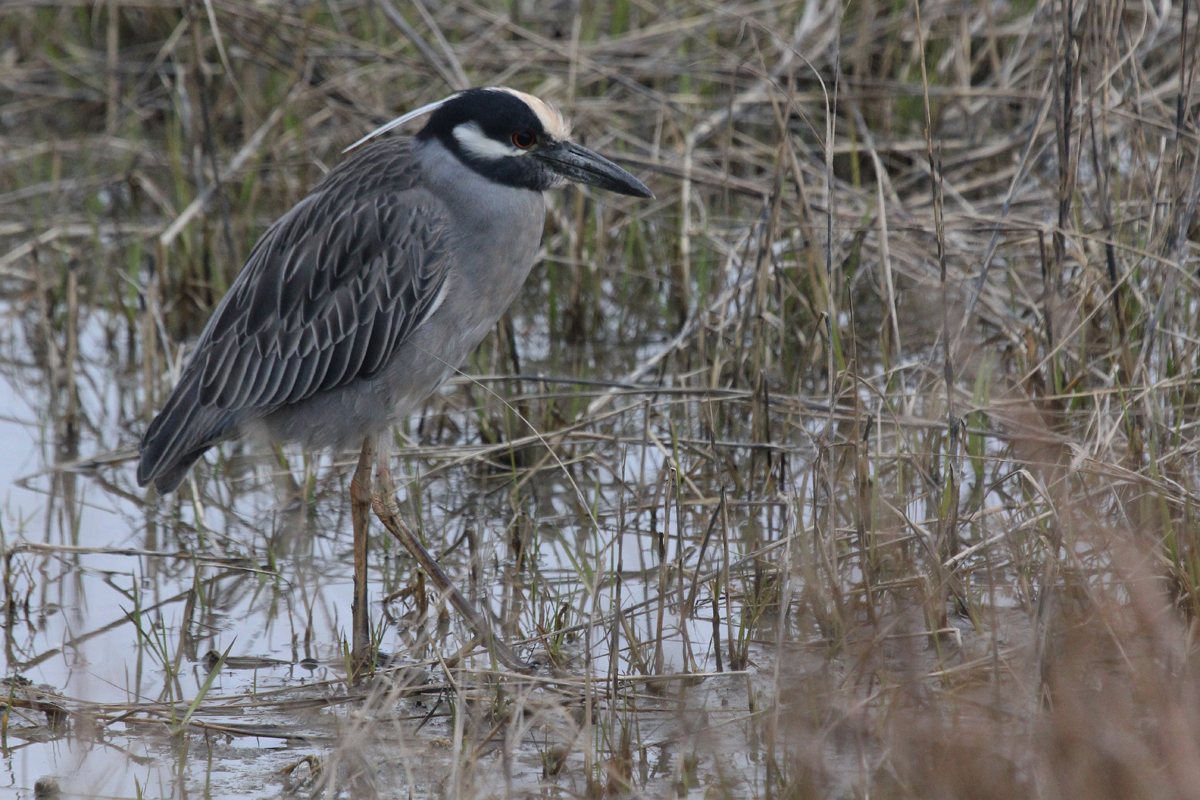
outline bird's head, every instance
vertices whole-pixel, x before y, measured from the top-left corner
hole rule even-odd
[[[436,140],[476,172],[500,184],[545,191],[572,180],[634,197],[650,198],[654,195],[634,176],[602,156],[570,141],[570,126],[557,109],[537,97],[505,87],[485,87],[462,91],[396,119],[355,143],[354,147],[423,113],[431,112],[431,117],[416,137],[423,141]]]

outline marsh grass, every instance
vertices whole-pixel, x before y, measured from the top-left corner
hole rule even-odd
[[[1200,563],[1197,499],[1197,26],[1190,6],[1098,2],[928,3],[440,3],[8,0],[0,10],[0,354],[15,409],[32,409],[35,458],[12,472],[27,499],[4,514],[7,700],[0,745],[8,753],[45,739],[128,751],[126,795],[687,795],[722,797],[1200,797],[1200,693],[1192,663]],[[502,634],[541,664],[533,675],[499,669],[386,536],[376,539],[372,610],[385,659],[366,683],[338,671],[348,613],[310,572],[349,583],[348,458],[283,451],[268,461],[227,444],[172,498],[149,497],[132,483],[131,450],[252,243],[371,127],[465,82],[518,86],[560,104],[582,140],[642,175],[658,199],[642,203],[571,188],[550,195],[542,262],[517,304],[456,380],[395,434],[395,455],[409,477],[404,513]],[[20,682],[108,631],[129,637],[124,703]],[[130,603],[82,614],[98,573]],[[49,643],[44,622],[58,612],[82,626]],[[289,630],[290,644],[265,653],[257,628]],[[277,675],[261,656],[322,673]],[[33,785],[9,760],[7,784]],[[89,509],[110,509],[101,537]]]

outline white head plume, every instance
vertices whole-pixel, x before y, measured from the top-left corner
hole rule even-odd
[[[505,92],[522,100],[537,116],[547,134],[556,141],[565,141],[570,135],[570,125],[555,107],[534,96],[507,87],[481,87],[483,91],[496,91]],[[379,136],[415,118],[431,112],[464,93],[460,91],[432,103],[422,106],[399,117],[372,131],[346,148],[341,152],[346,153]]]
[[[343,154],[355,149],[365,143],[415,118],[435,110],[460,94],[454,93],[442,99],[418,108],[392,120],[384,125],[372,131],[344,149]]]

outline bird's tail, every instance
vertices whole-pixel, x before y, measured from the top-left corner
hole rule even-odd
[[[162,409],[150,424],[139,446],[140,458],[136,477],[140,487],[152,483],[162,495],[177,489],[191,467],[207,450],[232,435],[239,423],[236,414],[226,409],[201,403],[199,395],[199,374],[186,369],[183,379],[171,393]]]

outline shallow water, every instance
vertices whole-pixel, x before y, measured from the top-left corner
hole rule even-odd
[[[17,322],[26,311],[9,304],[10,331],[0,396],[0,482],[9,487],[3,508],[10,610],[5,628],[4,673],[31,681],[14,695],[68,709],[70,722],[54,727],[40,710],[13,711],[5,731],[3,783],[21,797],[43,776],[54,775],[65,793],[83,796],[276,796],[288,780],[279,771],[309,756],[384,751],[400,737],[429,773],[428,752],[455,738],[441,663],[470,639],[458,618],[433,601],[423,615],[414,602],[412,561],[374,528],[370,607],[382,650],[395,659],[373,690],[390,691],[398,680],[429,684],[420,694],[365,712],[362,688],[347,686],[343,643],[350,617],[352,557],[345,489],[353,459],[289,452],[292,476],[310,487],[304,504],[276,486],[282,472],[228,444],[215,476],[211,457],[177,498],[156,499],[133,486],[131,457],[76,472],[51,467],[131,448],[137,429],[108,332],[113,326],[86,309],[80,339],[79,407],[72,432]],[[715,568],[718,543],[699,541],[716,506],[687,507],[637,489],[671,480],[668,450],[640,433],[618,430],[556,447],[560,466],[539,446],[522,454],[526,462],[541,458],[543,470],[488,465],[474,450],[473,409],[441,408],[461,401],[463,389],[448,388],[435,400],[430,417],[412,419],[395,464],[407,474],[421,476],[401,490],[406,514],[472,600],[489,608],[500,632],[541,665],[530,684],[512,678],[508,691],[568,719],[581,687],[632,672],[627,654],[614,665],[608,660],[618,571],[623,622],[614,639],[622,649],[632,634],[641,642],[639,667],[663,675],[716,672],[709,592],[659,567],[659,533],[668,565],[675,565],[682,544],[686,579],[704,547],[706,572]],[[538,785],[557,735],[539,724],[522,734],[506,734],[502,771],[512,789]],[[644,701],[638,741],[670,740],[678,723],[667,682]],[[391,754],[372,761],[381,792],[406,785],[412,764]],[[691,703],[706,704],[722,691],[747,694],[746,676],[702,682]],[[584,764],[577,748],[550,779],[566,781]],[[388,718],[387,731],[356,732],[364,712]],[[211,653],[226,654],[226,664],[206,689]],[[677,608],[690,592],[698,608],[682,627]],[[202,693],[188,734],[170,735]],[[643,407],[615,417],[627,427],[647,417]],[[470,780],[489,774],[488,753],[476,758]],[[769,526],[772,512],[752,505],[747,512]],[[640,769],[653,784],[655,769],[643,754]],[[487,669],[482,653],[461,664]],[[526,381],[525,407],[540,402]],[[650,439],[671,435],[655,422]],[[741,613],[732,599],[719,613]],[[399,588],[409,596],[383,604]],[[658,770],[672,776],[660,752]],[[662,629],[661,646],[647,644]],[[441,768],[456,773],[446,754]],[[528,358],[531,371],[546,366]]]
[[[4,792],[25,798],[45,775],[76,796],[269,797],[332,790],[354,796],[469,796],[537,792],[566,796],[602,790],[695,794],[716,783],[733,796],[757,796],[771,776],[763,740],[782,726],[799,726],[795,740],[822,753],[828,795],[850,795],[870,735],[853,733],[896,675],[923,676],[928,683],[1006,683],[1029,665],[1028,594],[1007,578],[968,590],[997,616],[973,622],[950,615],[931,638],[907,559],[924,556],[912,534],[881,531],[871,581],[882,581],[879,621],[857,592],[865,584],[858,534],[814,516],[814,484],[845,447],[830,447],[830,416],[818,400],[725,389],[710,393],[705,375],[686,370],[687,352],[646,376],[654,389],[621,388],[606,406],[585,410],[672,339],[640,319],[628,342],[604,326],[578,347],[548,335],[547,294],[553,291],[543,267],[514,308],[514,343],[525,379],[496,378],[512,359],[489,340],[460,376],[396,430],[392,460],[405,518],[499,633],[538,667],[530,676],[498,670],[480,650],[459,658],[471,632],[420,580],[411,558],[373,526],[369,606],[385,668],[364,686],[347,681],[345,640],[350,622],[352,559],[347,487],[356,456],[284,450],[285,463],[232,442],[210,453],[176,495],[160,499],[134,485],[134,447],[146,423],[144,375],[136,352],[144,324],[80,302],[73,373],[54,366],[71,347],[70,325],[46,324],[39,306],[14,294],[0,309],[6,319],[0,365],[0,478],[9,488],[3,513],[7,571],[4,675],[28,681],[2,735]],[[909,519],[932,516],[921,484],[902,498]],[[999,513],[971,528],[971,545],[995,533],[1006,500],[989,494]],[[983,656],[996,647],[1014,658],[1005,675]],[[844,618],[833,627],[810,610],[836,604]],[[1002,703],[1029,706],[1028,686]],[[858,402],[870,408],[875,398],[864,384]],[[986,546],[968,557],[973,564],[991,557]],[[855,502],[842,482],[836,503]],[[889,448],[890,428],[871,448]],[[842,442],[863,434],[847,423]],[[857,633],[835,627],[863,622]]]

